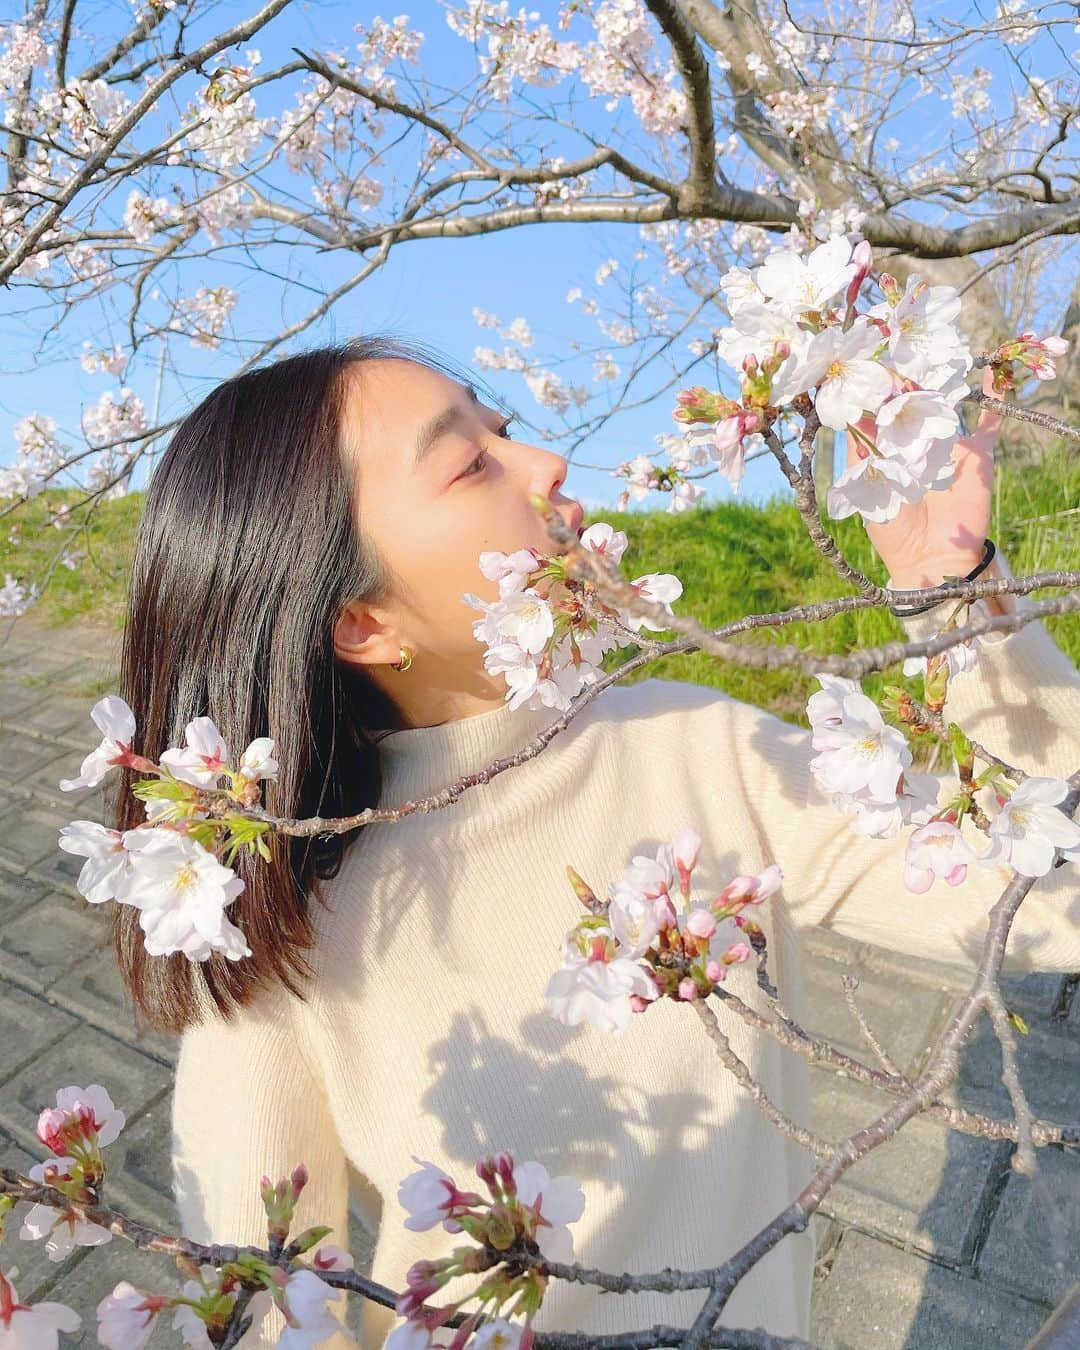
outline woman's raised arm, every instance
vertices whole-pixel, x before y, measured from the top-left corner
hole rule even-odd
[[[1012,874],[1008,869],[975,863],[968,867],[966,879],[955,887],[939,880],[921,895],[908,891],[903,884],[904,858],[910,828],[889,839],[863,836],[852,829],[849,817],[831,802],[810,770],[812,734],[748,704],[731,703],[723,734],[728,743],[719,750],[735,759],[742,792],[767,861],[777,861],[784,871],[784,894],[795,924],[805,926],[823,923],[852,938],[934,958],[972,964],[981,949],[987,913]],[[992,753],[1032,775],[1066,778],[1080,766],[1080,673],[1038,619],[1008,633],[996,632],[979,639],[979,661],[975,668],[950,679],[944,714]],[[1052,970],[1080,970],[1080,876],[1077,864],[1066,862],[1035,882],[1014,923],[1006,959],[1006,967]],[[904,621],[909,637],[922,640],[939,628],[952,605],[948,603]],[[986,851],[989,840],[966,819],[963,832],[977,854]],[[938,776],[943,788],[955,794],[958,777],[954,771]],[[1012,575],[1006,559],[1001,559],[1003,575]],[[1029,602],[1021,596],[1016,602],[1022,610]]]

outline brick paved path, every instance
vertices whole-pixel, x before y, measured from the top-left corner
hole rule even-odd
[[[0,620],[0,1164],[26,1170],[44,1154],[33,1133],[37,1113],[61,1084],[100,1081],[127,1113],[128,1125],[111,1151],[110,1192],[129,1215],[153,1225],[174,1225],[169,1189],[169,1110],[175,1041],[137,1032],[107,944],[107,914],[79,898],[73,884],[82,862],[56,848],[57,829],[74,817],[105,820],[103,792],[60,793],[58,778],[72,776],[97,737],[87,714],[95,699],[112,689],[118,638],[89,629],[46,630],[26,620]],[[919,1120],[850,1171],[828,1198],[820,1225],[812,1339],[825,1350],[1013,1350],[1024,1345],[1070,1282],[1080,1277],[1080,1153],[1045,1149],[1040,1154],[1053,1225],[1025,1179],[1010,1171],[1011,1147],[947,1133],[932,1121]],[[904,1071],[915,1071],[959,995],[958,972],[820,932],[809,942],[810,1030],[864,1056],[839,994],[842,973],[858,972],[860,1005]],[[1024,1080],[1036,1112],[1051,1119],[1080,1122],[1080,1002],[1075,981],[1054,975],[1011,979],[1005,995],[1031,1026],[1021,1048]],[[61,1264],[48,1261],[42,1244],[20,1242],[11,1223],[0,1261],[18,1266],[20,1295],[64,1300],[82,1314],[85,1330],[61,1343],[96,1345],[94,1308],[120,1277],[164,1292],[183,1282],[170,1264],[115,1240],[103,1249],[79,1249]],[[868,1121],[879,1098],[835,1076],[814,1072],[815,1128],[834,1138]],[[996,1043],[984,1033],[968,1048],[955,1096],[964,1105],[1008,1115]],[[362,1260],[368,1239],[357,1223],[351,1247]],[[179,1343],[159,1328],[153,1344]]]

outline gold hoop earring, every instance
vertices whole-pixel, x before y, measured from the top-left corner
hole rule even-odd
[[[391,663],[391,668],[397,671],[407,671],[410,667],[413,659],[411,650],[403,644],[399,647],[400,657],[399,662],[395,663]]]

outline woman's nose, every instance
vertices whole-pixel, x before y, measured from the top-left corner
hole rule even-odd
[[[534,473],[534,490],[546,499],[550,499],[562,487],[569,469],[568,461],[562,456],[553,451],[541,450]]]

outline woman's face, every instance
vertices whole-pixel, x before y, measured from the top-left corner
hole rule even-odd
[[[504,677],[489,677],[483,669],[483,646],[473,637],[472,624],[482,615],[461,598],[468,591],[490,601],[498,598],[498,584],[483,577],[477,562],[484,550],[512,551],[529,545],[549,555],[556,549],[529,497],[535,493],[552,503],[573,530],[581,527],[582,506],[559,491],[569,468],[563,456],[513,439],[505,417],[452,378],[414,362],[388,358],[357,363],[350,368],[343,431],[348,459],[355,477],[358,526],[395,579],[391,596],[376,604],[354,603],[336,629],[339,656],[364,663],[399,702],[408,680],[411,693],[438,703],[439,690],[485,700],[505,695]],[[412,649],[415,664],[407,673],[388,671],[387,665],[398,660],[401,642]]]

